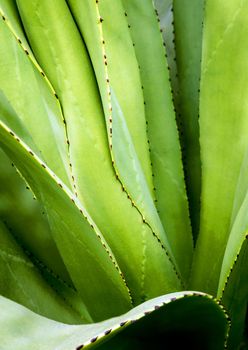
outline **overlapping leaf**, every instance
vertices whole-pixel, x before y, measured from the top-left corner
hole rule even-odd
[[[86,49],[66,4],[57,1],[52,3],[47,1],[37,5],[25,6],[25,1],[18,1],[19,9],[35,54],[55,88],[61,101],[66,122],[70,144],[70,156],[77,195],[84,204],[111,247],[130,287],[135,303],[174,290],[180,289],[180,282],[175,272],[173,257],[156,210],[143,171],[139,169],[139,161],[133,149],[129,131],[126,139],[120,137],[127,126],[118,107],[119,101],[112,96],[111,107],[113,114],[113,150],[119,149],[128,142],[128,148],[122,152],[117,152],[116,162],[126,176],[131,168],[129,178],[125,176],[124,185],[120,181],[119,176],[112,163],[107,134],[110,130],[105,128],[103,110],[94,75]],[[99,28],[96,26],[97,44],[95,49],[101,55],[102,46],[99,40]],[[124,186],[130,186],[135,194],[135,200],[129,196]],[[105,77],[103,60],[99,69],[99,77]],[[90,36],[94,35],[94,30],[97,23],[89,24]],[[104,79],[104,84],[100,87],[105,95],[107,83]],[[162,280],[160,285],[151,282],[151,278]],[[90,13],[96,14],[96,5],[92,3],[93,9]],[[81,3],[83,13],[87,2]],[[63,23],[58,20],[58,14],[64,19]],[[86,16],[86,20],[90,21],[90,16]],[[105,109],[106,100],[102,100]],[[45,28],[50,27],[49,33]],[[161,244],[162,236],[164,245]],[[95,16],[94,21],[99,19]]]
[[[110,349],[147,349],[151,346],[163,347],[178,348],[186,344],[192,349],[218,350],[224,347],[228,329],[228,324],[223,310],[207,295],[189,292],[171,294],[151,300],[135,308],[122,316],[91,325],[70,326],[41,317],[20,306],[0,296],[0,305],[1,309],[0,320],[2,327],[0,338],[1,344],[5,350],[22,350],[26,349],[41,350],[52,350],[56,349],[67,350],[76,350],[88,348]],[[157,341],[161,336],[163,340],[162,345]]]
[[[247,148],[247,34],[246,15],[248,4],[246,0],[207,0],[202,38],[203,1],[174,1],[174,15],[171,0],[143,0],[56,1],[1,0],[0,47],[0,144],[42,206],[28,216],[25,202],[31,206],[31,194],[22,200],[18,181],[11,177],[9,182],[3,171],[1,178],[0,214],[6,225],[0,222],[0,293],[38,313],[61,322],[80,324],[106,320],[98,324],[71,326],[44,318],[2,297],[0,301],[1,344],[5,349],[76,349],[93,347],[123,349],[141,349],[153,347],[155,337],[163,338],[168,347],[181,348],[186,344],[193,349],[237,348],[242,336],[248,296],[247,281]],[[231,338],[227,341],[227,331],[231,323],[222,307],[205,295],[191,292],[168,295],[141,305],[125,314],[132,307],[158,295],[182,289],[188,282],[192,256],[192,240],[178,134],[175,116],[175,108],[177,112],[183,154],[194,236],[198,236],[200,180],[202,188],[200,226],[190,283],[193,288],[209,292],[220,298],[232,318]],[[198,141],[198,111],[200,107],[200,145]],[[15,204],[8,206],[12,192]],[[42,227],[32,229],[32,220]],[[49,225],[43,220],[41,215],[46,215]],[[1,156],[3,166],[9,162]],[[199,78],[202,84],[199,97]],[[121,314],[117,319],[105,320]]]
[[[199,126],[198,122],[199,112],[200,67],[201,63],[202,36],[204,0],[194,0],[190,1],[174,0],[173,2],[175,35],[176,58],[179,80],[179,105],[178,109],[182,143],[183,149],[187,190],[189,198],[192,227],[195,240],[198,234],[199,228],[200,197],[201,177],[200,147],[199,142]]]
[[[225,16],[223,16],[223,2],[208,0],[206,4],[206,11],[204,27],[200,104],[200,136],[202,171],[202,183],[200,229],[193,268],[193,281],[192,286],[216,294],[224,253],[231,227],[233,205],[241,167],[244,158],[247,152],[248,142],[247,135],[248,123],[247,96],[248,92],[247,77],[247,39],[246,18],[245,14],[248,9],[247,1],[227,1],[224,6]],[[230,55],[236,51],[235,60]]]

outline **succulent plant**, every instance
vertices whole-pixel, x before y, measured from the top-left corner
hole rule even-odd
[[[1,149],[0,224],[0,350],[75,350],[90,348],[125,350],[158,348],[179,349],[246,349],[245,326],[248,290],[247,274],[248,198],[247,191],[248,109],[247,24],[248,0],[52,0],[0,0],[0,145]]]

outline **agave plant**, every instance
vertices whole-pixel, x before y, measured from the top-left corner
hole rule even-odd
[[[125,350],[130,349],[238,349],[247,346],[244,334],[248,291],[247,274],[248,190],[248,114],[247,18],[248,1],[244,0],[42,0],[0,0],[0,144],[1,148],[0,229],[0,350],[75,350],[90,348]]]

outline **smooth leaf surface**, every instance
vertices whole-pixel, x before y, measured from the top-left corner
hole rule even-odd
[[[177,64],[179,92],[179,119],[181,134],[181,138],[183,149],[184,160],[187,189],[189,199],[192,227],[195,240],[198,234],[199,228],[200,202],[201,172],[198,117],[199,119],[199,96],[201,63],[202,41],[202,33],[204,9],[204,0],[173,0],[173,7],[175,35],[176,58]]]
[[[107,0],[100,2],[96,2],[86,1],[82,4],[73,0],[69,2],[85,40],[88,50],[89,50],[102,98],[108,130],[111,135],[111,120],[111,112],[110,108],[111,102],[109,92],[109,88],[113,89],[126,121],[137,156],[140,161],[150,192],[153,192],[152,176],[147,139],[145,117],[144,103],[141,85],[139,68],[125,15],[124,9],[120,0],[114,2]],[[97,41],[92,40],[92,31],[97,37]]]
[[[150,0],[141,2],[130,0],[127,1],[123,0],[123,7],[125,8],[132,38],[135,45],[135,51],[139,65],[145,103],[145,108],[151,160],[152,161],[153,179],[155,188],[156,206],[168,238],[169,243],[184,280],[187,281],[190,269],[192,254],[192,240],[187,198],[185,188],[180,147],[169,79],[169,75],[163,38],[158,23],[158,15],[156,15],[156,9]]]
[[[0,291],[0,330],[0,343],[4,350],[46,349],[76,350],[93,347],[121,350],[160,348],[220,349],[225,348],[236,350],[241,343],[247,309],[248,293],[247,285],[248,133],[247,102],[247,24],[248,2],[244,0],[203,0],[187,2],[183,0],[53,0],[0,0],[0,146],[10,159],[1,155],[0,194]],[[216,295],[218,300],[200,292],[180,292],[167,295],[188,287]],[[192,223],[196,248],[194,253],[190,219]]]
[[[69,284],[73,284],[63,263],[55,243],[52,238],[47,220],[40,204],[34,199],[34,195],[25,182],[17,172],[10,160],[1,149],[0,154],[1,173],[0,174],[0,219],[4,222],[15,237],[19,244],[29,255],[29,257],[35,259],[46,270],[51,270],[54,274],[59,276]]]
[[[175,42],[174,24],[173,5],[173,0],[153,0],[153,3],[156,10],[156,13],[159,19],[159,24],[165,45],[170,78],[170,82],[173,95],[173,99],[175,111],[178,111],[178,77],[176,57]]]
[[[130,203],[137,211],[138,215],[152,235],[154,235],[165,254],[169,255],[169,259],[173,262],[173,266],[169,260],[166,264],[170,269],[177,270],[176,263],[170,248],[167,237],[163,229],[148,189],[149,183],[143,165],[145,157],[144,153],[141,157],[135,145],[136,141],[146,143],[146,139],[143,138],[143,130],[134,141],[133,133],[140,124],[140,119],[134,118],[130,121],[127,116],[121,102],[123,97],[120,98],[120,87],[126,86],[121,81],[120,76],[114,71],[118,68],[114,65],[122,63],[119,73],[123,74],[127,68],[126,63],[130,61],[127,57],[125,62],[120,62],[112,57],[125,57],[129,54],[132,63],[130,67],[135,67],[133,60],[133,48],[129,48],[132,43],[130,34],[127,32],[128,24],[125,19],[124,10],[119,2],[115,2],[115,7],[108,6],[108,2],[104,2],[97,4],[90,2],[79,3],[72,1],[68,1],[84,38],[92,60],[100,91],[106,120],[110,150],[114,171],[123,191],[128,198]],[[121,150],[124,150],[127,144],[127,138],[119,137],[125,132],[127,134],[129,130],[128,141],[128,147],[125,155]],[[144,172],[136,171],[140,168],[139,161]],[[131,79],[135,78],[136,72],[130,75]],[[112,21],[113,18],[119,18],[119,22]],[[135,123],[138,122],[136,126],[128,124],[131,122]],[[108,61],[108,51],[112,59]],[[142,189],[138,182],[140,182],[144,185]],[[102,61],[98,60],[100,56],[104,59]],[[140,89],[140,81],[136,88]],[[144,175],[147,181],[144,183],[143,179]],[[130,91],[123,96],[129,96]],[[115,86],[119,83],[118,90]],[[132,95],[132,100],[134,100],[135,95]],[[125,50],[125,54],[119,54]],[[122,37],[122,42],[118,39]],[[78,16],[79,13],[84,15]],[[175,272],[180,275],[179,271]],[[122,123],[118,122],[122,119]]]
[[[246,156],[241,171],[239,181],[236,192],[233,210],[233,214],[237,212],[238,205],[243,198],[243,201],[238,212],[235,217],[227,244],[221,270],[218,288],[218,298],[220,298],[229,312],[232,322],[229,344],[229,349],[236,349],[240,343],[243,335],[246,314],[248,297],[247,274],[247,241],[248,225],[247,216],[248,200],[247,191],[245,190],[247,166],[246,168],[247,161]]]
[[[110,155],[101,103],[88,55],[66,4],[58,1],[54,2],[45,1],[36,8],[35,4],[26,6],[24,0],[18,2],[22,17],[33,49],[47,74],[55,87],[61,101],[67,125],[72,165],[76,188],[80,201],[84,204],[109,244],[128,283],[135,303],[137,304],[149,298],[171,291],[179,290],[181,286],[172,264],[161,244],[153,235],[149,226],[143,222],[143,217],[137,210],[128,196],[114,171]],[[150,216],[155,217],[154,221],[162,233],[163,230],[149,192],[145,192],[146,181],[143,188],[139,187],[138,196],[144,198],[147,193]],[[115,121],[118,127],[117,140],[125,125],[121,124],[117,113]],[[58,12],[64,20],[63,24],[57,17]],[[122,161],[124,171],[129,163]],[[157,278],[161,279],[161,284],[153,283]],[[144,172],[140,171],[137,176],[142,177]],[[49,34],[45,28],[50,25]],[[61,41],[61,32],[65,33]],[[133,160],[129,158],[131,168]],[[133,171],[130,175],[126,172],[130,179]],[[71,37],[75,38],[71,43]],[[73,56],[73,64],[70,63]],[[132,151],[131,156],[136,154]]]
[[[27,307],[36,313],[56,320],[68,323],[83,323],[90,320],[84,318],[84,315],[80,315],[80,310],[79,312],[75,310],[60,297],[43,278],[39,271],[19,246],[5,226],[0,222],[0,290],[1,295],[9,298]]]
[[[245,14],[248,10],[248,1],[231,1],[225,2],[208,0],[206,4],[203,40],[203,47],[201,79],[200,110],[200,136],[202,172],[201,217],[200,232],[196,248],[192,277],[192,288],[198,288],[216,295],[219,277],[226,244],[229,236],[232,212],[236,189],[243,160],[248,148],[247,132],[248,128],[248,117],[247,98],[248,90],[247,81],[248,77],[247,60],[247,41],[246,18]],[[235,62],[230,56],[235,51]]]
[[[87,315],[87,311],[70,278],[56,246],[52,238],[48,224],[45,219],[38,201],[33,199],[33,195],[30,189],[26,190],[26,184],[17,172],[6,155],[1,150],[0,157],[0,161],[2,169],[0,176],[1,187],[0,188],[0,218],[8,227],[12,237],[14,238],[17,251],[21,251],[22,253],[29,262],[26,266],[31,266],[33,270],[38,272],[34,275],[39,275],[38,279],[43,287],[46,286],[49,291],[51,287],[58,297],[58,299],[62,298],[69,305],[81,315],[85,315],[88,323],[90,319]],[[20,299],[19,293],[17,293],[18,288],[10,288],[10,283],[4,283],[8,279],[9,269],[5,268],[3,263],[3,273],[0,285],[5,291],[5,296],[10,298],[13,294]],[[27,293],[25,294],[21,293],[24,304],[30,302],[28,295],[30,292],[29,281],[32,275],[29,271],[28,274],[29,278],[25,280],[24,289],[26,285]],[[54,307],[48,309],[45,305],[44,301],[45,293],[43,293],[43,301],[41,306],[45,307],[43,311],[52,318],[51,310],[54,311]],[[35,298],[40,292],[32,293],[31,299]],[[15,280],[19,279],[22,283],[22,277],[18,274]],[[60,318],[62,321],[63,315],[62,311]],[[80,323],[84,321],[81,317]],[[20,263],[17,258],[16,263]],[[55,299],[55,304],[59,304]],[[23,298],[26,294],[26,298]]]
[[[49,86],[41,69],[37,67],[29,54],[29,48],[24,46],[20,38],[13,32],[10,21],[0,8],[4,16],[0,22],[0,33],[1,37],[0,54],[1,89],[8,100],[12,105],[20,120],[19,124],[23,123],[30,136],[23,139],[32,147],[29,141],[30,137],[40,153],[42,159],[48,163],[52,170],[56,172],[61,179],[69,186],[70,184],[69,165],[66,138],[61,112],[57,104],[57,100],[52,90]],[[15,132],[21,137],[22,128],[14,128]]]
[[[91,325],[71,326],[56,322],[39,316],[19,305],[0,296],[1,313],[0,317],[1,331],[0,336],[1,344],[5,350],[44,350],[52,350],[56,349],[65,350],[73,350],[85,348],[93,348],[106,349],[113,348],[117,350],[126,349],[148,349],[149,344],[157,343],[159,349],[167,345],[178,347],[182,346],[181,340],[192,349],[199,349],[198,345],[205,350],[218,350],[223,348],[228,328],[226,317],[223,311],[215,301],[202,293],[183,292],[166,295],[149,301],[135,308],[122,316]],[[163,344],[158,344],[156,337],[163,337]],[[138,335],[137,340],[133,339],[134,334]],[[189,336],[183,332],[186,328]],[[101,341],[107,341],[105,346]],[[154,331],[154,336],[149,334]]]
[[[1,14],[5,19],[3,20],[7,21],[7,24],[12,32],[15,33],[15,36],[20,39],[23,44],[23,46],[29,49],[29,52],[33,59],[34,58],[33,54],[31,50],[26,37],[23,30],[23,26],[18,12],[17,5],[15,0],[1,0],[0,5],[1,3]]]
[[[248,200],[248,195],[246,194],[245,198],[233,224],[229,237],[226,247],[221,269],[218,288],[218,296],[221,296],[224,290],[226,281],[234,265],[238,255],[241,251],[247,237],[248,231],[248,220],[247,216]]]
[[[11,135],[10,130],[1,122],[1,144],[27,180],[36,195],[41,201],[47,214],[51,229],[52,234],[64,262],[77,289],[81,295],[92,318],[97,320],[105,318],[108,315],[115,315],[124,311],[131,307],[131,303],[129,294],[123,278],[112,253],[86,211],[80,205],[80,203],[75,204],[77,200],[60,181],[32,151],[19,139]],[[108,299],[112,301],[111,307],[106,302]]]
[[[247,238],[244,242],[232,267],[228,277],[226,280],[225,286],[222,292],[221,299],[222,302],[229,314],[231,319],[231,327],[230,334],[228,342],[228,349],[233,350],[238,349],[245,331],[245,324],[247,313],[248,289],[247,281],[248,275],[248,251]]]

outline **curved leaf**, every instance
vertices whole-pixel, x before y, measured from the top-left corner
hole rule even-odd
[[[149,344],[159,346],[160,339],[163,347],[167,344],[171,348],[179,348],[187,346],[191,349],[216,350],[222,349],[227,335],[228,327],[226,316],[222,309],[213,299],[202,293],[183,292],[166,295],[149,301],[135,308],[122,316],[91,325],[71,326],[60,323],[41,317],[22,307],[0,296],[0,324],[1,328],[0,341],[5,350],[52,350],[56,349],[65,350],[77,350],[86,348],[113,349],[120,350],[133,349],[137,350],[149,348]],[[101,341],[107,341],[105,346]]]
[[[41,201],[47,214],[51,229],[52,234],[65,264],[75,285],[87,307],[92,318],[96,320],[102,319],[107,315],[112,316],[127,310],[131,307],[130,297],[125,282],[113,255],[93,222],[86,211],[72,194],[40,159],[35,155],[31,149],[27,146],[9,129],[1,122],[0,124],[1,144],[6,152],[14,162],[28,182],[36,195]],[[108,305],[107,300],[112,300],[112,305]]]
[[[158,238],[154,237],[149,226],[150,221],[140,213],[120,182],[118,175],[113,168],[106,131],[102,106],[92,67],[86,49],[68,8],[65,2],[53,1],[33,2],[27,6],[26,1],[20,0],[18,4],[32,47],[47,74],[55,87],[61,101],[67,124],[72,165],[78,197],[100,229],[111,248],[125,277],[136,304],[160,294],[181,289],[181,285],[175,272],[173,265],[167,255],[167,245],[163,248]],[[131,142],[128,132],[128,152],[129,159],[119,157],[122,169],[127,176],[127,181],[137,193],[137,202],[143,203],[144,197],[149,199],[145,202],[147,210],[154,219],[156,224],[163,233],[163,229],[145,181],[144,189],[138,184],[139,178],[144,179],[143,171],[134,172],[139,164]],[[123,119],[113,92],[112,112],[116,114],[117,132],[114,137],[115,147],[119,145],[126,145],[126,139],[121,142],[118,138],[126,127],[126,123]],[[153,283],[159,276],[161,284]],[[80,6],[86,6],[87,2],[81,2]],[[96,47],[101,51],[101,43]],[[132,173],[127,172],[131,167]],[[63,17],[63,24],[59,19]],[[107,82],[104,81],[104,90]],[[96,5],[92,3],[94,10]],[[121,155],[126,156],[125,151]],[[94,35],[94,31],[89,34]]]
[[[40,274],[39,271],[18,245],[4,225],[0,221],[0,294],[22,304],[35,312],[44,316],[60,321],[73,324],[74,323],[80,323],[89,322],[89,318],[84,316],[83,309],[79,311],[72,308],[69,303],[66,303],[45,281]]]
[[[184,178],[179,140],[173,104],[166,57],[166,52],[158,20],[157,11],[150,0],[141,1],[127,0],[123,0],[123,6],[125,9],[128,23],[130,27],[130,31],[134,44],[136,56],[139,64],[145,102],[145,108],[151,160],[152,161],[153,179],[155,188],[156,206],[167,235],[168,240],[184,280],[187,281],[190,269],[192,256],[192,239],[188,208],[187,198],[185,189]]]
[[[105,80],[109,79],[111,88],[115,93],[117,99],[126,121],[137,156],[140,161],[150,192],[153,192],[152,177],[146,131],[144,104],[139,73],[139,69],[127,23],[125,17],[125,13],[120,0],[112,1],[107,0],[96,2],[87,1],[80,3],[73,0],[69,2],[84,38],[91,57],[102,98],[108,130],[111,126],[109,105],[108,90],[108,85]],[[98,40],[92,41],[92,31]]]
[[[248,287],[247,283],[248,271],[248,251],[247,247],[248,229],[248,220],[247,216],[248,202],[248,196],[245,184],[247,181],[245,174],[247,171],[247,167],[243,166],[241,173],[240,180],[237,188],[233,211],[234,216],[242,198],[243,199],[242,203],[233,223],[229,238],[227,244],[220,274],[218,289],[218,296],[223,302],[230,314],[232,325],[230,336],[229,347],[231,349],[236,349],[240,343],[244,329],[244,323],[246,315],[246,311],[248,298]],[[247,159],[245,159],[244,166],[247,163]]]
[[[0,9],[1,14],[4,18],[5,22],[7,20],[6,24],[16,37],[20,39],[23,44],[23,48],[24,47],[28,48],[29,53],[32,57],[33,60],[34,58],[33,54],[30,48],[28,42],[23,30],[23,26],[20,18],[15,0],[1,0],[0,6],[1,10]]]
[[[25,47],[22,41],[23,35],[20,39],[13,30],[9,19],[0,6],[0,12],[4,20],[0,21],[0,33],[1,37],[0,54],[0,73],[2,78],[1,83],[1,89],[8,100],[12,105],[20,120],[18,124],[23,123],[29,134],[29,138],[23,138],[33,149],[33,144],[28,143],[30,138],[38,149],[43,160],[47,162],[50,166],[69,187],[70,183],[70,175],[67,144],[62,115],[58,105],[55,93],[47,81],[44,73],[30,54],[30,47]],[[21,137],[22,128],[15,128],[14,131]]]
[[[173,96],[174,107],[176,112],[178,112],[178,77],[176,57],[175,44],[174,25],[173,4],[173,0],[153,0],[154,8],[155,6],[157,16],[158,16],[160,28],[163,38],[165,45],[167,55],[167,59],[171,85]]]
[[[237,258],[241,251],[247,237],[248,233],[248,220],[247,216],[248,202],[248,195],[246,195],[245,199],[242,205],[234,223],[228,240],[223,259],[220,276],[219,280],[218,291],[218,297],[221,297],[222,293],[224,290],[225,284],[229,276]]]
[[[225,2],[223,10],[223,0],[208,0],[206,4],[203,40],[203,53],[200,102],[200,137],[202,168],[201,218],[200,232],[196,248],[192,277],[192,288],[198,288],[215,295],[217,291],[220,272],[223,258],[230,230],[235,193],[243,160],[248,148],[248,114],[247,101],[248,87],[247,46],[246,13],[248,9],[248,3],[242,0]],[[230,55],[235,52],[235,61]]]
[[[178,73],[179,97],[179,117],[183,150],[187,189],[189,199],[192,227],[195,240],[198,234],[199,228],[200,204],[201,170],[199,136],[199,126],[198,122],[199,112],[199,97],[201,62],[202,40],[202,34],[204,7],[204,0],[174,0],[173,5],[175,36],[176,57]]]
[[[231,324],[232,324],[228,341],[228,349],[233,350],[238,349],[241,343],[242,338],[244,331],[246,315],[247,311],[248,293],[248,287],[247,283],[248,273],[248,244],[246,239],[243,244],[242,247],[237,256],[233,266],[232,266],[227,279],[226,279],[224,288],[221,292],[221,300],[229,314],[231,319]]]
[[[137,82],[137,63],[134,50],[133,50],[131,37],[128,31],[128,23],[126,22],[124,10],[119,0],[110,6],[108,1],[96,3],[88,1],[82,2],[68,1],[71,7],[84,38],[92,60],[102,98],[103,107],[105,112],[110,150],[114,171],[124,193],[125,193],[133,207],[138,211],[140,218],[157,240],[164,252],[169,258],[167,262],[167,269],[172,270],[179,276],[180,274],[172,251],[158,215],[149,190],[150,185],[143,165],[146,160],[145,152],[142,156],[136,147],[137,142],[145,144],[147,138],[143,136],[143,123],[141,118],[126,111],[122,104],[123,99],[126,99],[125,104],[132,98],[132,101],[136,100],[136,96],[128,87],[131,81],[124,85],[124,78],[136,79],[133,83],[137,90],[138,95],[141,88],[140,78]],[[128,88],[128,91],[124,94],[123,87]],[[113,58],[118,56],[121,57],[121,62],[117,59]],[[139,130],[139,137],[133,136]],[[136,101],[140,102],[140,96]],[[127,137],[120,137],[125,134]],[[120,36],[124,40],[119,40]],[[103,60],[98,60],[100,56]],[[114,17],[115,21],[111,21]]]
[[[18,173],[11,162],[1,149],[0,151],[0,162],[1,166],[0,179],[0,219],[4,222],[23,249],[28,252],[31,259],[35,258],[39,265],[44,265],[44,269],[48,268],[50,270],[56,275],[58,275],[69,284],[73,284],[64,265],[54,242],[51,236],[50,229],[41,206],[36,199],[34,201],[34,195],[30,189]]]

